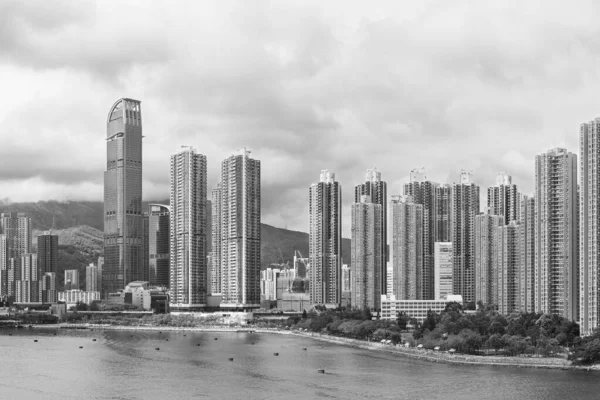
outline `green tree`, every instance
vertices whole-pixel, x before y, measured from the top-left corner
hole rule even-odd
[[[306,310],[303,310],[302,317],[302,319],[307,319],[307,314]]]
[[[407,325],[409,320],[409,316],[404,312],[400,311],[397,315],[397,323],[398,327],[402,330],[406,330]]]

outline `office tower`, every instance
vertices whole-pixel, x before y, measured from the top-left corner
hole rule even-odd
[[[452,230],[453,256],[454,269],[453,276],[454,294],[463,296],[463,301],[467,303],[475,301],[475,239],[474,224],[475,216],[479,214],[480,210],[480,188],[472,182],[472,177],[470,172],[461,171],[460,182],[453,185],[452,190]]]
[[[142,233],[143,241],[142,272],[139,277],[141,281],[149,281],[150,267],[150,243],[149,234],[150,225],[149,227],[150,219],[149,212],[142,212]]]
[[[219,182],[212,191],[212,230],[211,277],[211,293],[217,295],[221,293],[222,283],[221,274],[222,256],[221,258],[222,248],[222,222],[221,218],[222,214],[222,184]]]
[[[535,162],[535,264],[535,312],[557,314],[571,320],[578,320],[578,243],[577,212],[578,208],[577,197],[577,156],[565,149],[557,148],[537,156]]]
[[[369,196],[371,202],[377,204],[381,205],[381,221],[383,221],[380,228],[381,232],[381,239],[380,244],[383,257],[382,269],[379,273],[381,281],[381,290],[386,291],[387,287],[387,283],[386,264],[389,259],[387,239],[387,183],[381,180],[381,173],[375,168],[367,170],[365,183],[357,185],[355,188],[355,203],[360,203],[362,196]]]
[[[497,292],[498,276],[497,253],[501,251],[499,231],[498,228],[504,224],[503,216],[487,214],[480,214],[475,217],[474,229],[475,229],[474,241],[475,269],[475,302],[481,302],[486,306],[498,304]]]
[[[15,302],[20,303],[33,303],[39,301],[39,285],[38,278],[37,255],[35,254],[29,253],[21,256],[20,258],[18,279],[15,279]]]
[[[200,309],[205,307],[208,288],[207,279],[206,228],[207,162],[205,155],[196,153],[191,147],[171,156],[171,165],[170,182],[171,186],[170,201],[170,287],[170,305],[171,309],[186,310]]]
[[[390,213],[391,251],[391,261],[393,272],[393,293],[398,300],[420,300],[424,298],[423,268],[423,205],[414,203],[411,196],[392,196],[390,204]]]
[[[72,270],[65,270],[64,273],[64,290],[79,290],[79,271],[75,269],[70,269]]]
[[[511,221],[518,220],[519,211],[519,195],[516,184],[512,184],[512,177],[504,172],[497,174],[496,186],[487,188],[487,206],[490,210],[490,214],[503,216],[505,225],[509,225]]]
[[[104,252],[105,264],[103,270],[102,293],[103,297],[122,289],[132,281],[143,280],[145,274],[143,263],[144,255],[142,209],[142,133],[141,102],[124,98],[119,100],[111,107],[107,120],[107,169],[104,175]]]
[[[0,295],[15,296],[15,282],[19,280],[20,272],[20,262],[23,255],[31,253],[32,235],[32,228],[31,219],[24,213],[2,213],[0,216],[0,233],[5,236],[0,242],[1,251],[5,254],[0,261]]]
[[[57,300],[56,281],[56,273],[52,272],[47,272],[40,276],[39,290],[40,289],[39,301],[43,303],[56,303],[58,299]]]
[[[384,255],[381,243],[383,230],[381,229],[383,213],[381,204],[372,203],[369,195],[361,195],[360,202],[352,204],[351,213],[351,264],[352,278],[351,303],[353,308],[365,309],[376,311],[380,310],[382,286],[381,274],[385,271],[383,259]]]
[[[412,169],[410,176],[410,183],[404,184],[404,195],[411,196],[414,203],[423,205],[423,229],[422,254],[423,265],[420,271],[420,283],[422,288],[419,295],[418,299],[429,300],[434,299],[434,245],[438,238],[437,229],[438,221],[437,190],[438,184],[427,180],[425,169]]]
[[[527,196],[522,196],[519,226],[519,244],[520,258],[519,281],[519,307],[521,312],[535,312],[534,303],[534,292],[535,261],[535,198]]]
[[[244,149],[235,153],[222,162],[221,175],[222,194],[221,199],[221,289],[222,299],[221,308],[246,310],[260,307],[261,213],[261,174],[260,161],[249,157],[250,152]]]
[[[168,205],[153,204],[149,204],[148,229],[149,274],[148,279],[150,286],[157,287],[169,287],[170,265],[170,209]]]
[[[520,248],[519,244],[520,232],[520,225],[514,220],[508,225],[502,225],[496,228],[497,232],[497,240],[495,243],[495,258],[497,301],[498,311],[500,314],[507,315],[515,311],[520,311]]]
[[[589,335],[600,326],[600,253],[599,239],[600,233],[600,117],[580,125],[580,199],[579,206],[580,248],[579,275],[580,279],[579,302],[579,318],[581,335]]]
[[[434,274],[435,279],[434,284],[435,300],[444,300],[449,295],[453,295],[453,285],[452,281],[453,277],[452,246],[452,242],[436,242],[434,248],[435,269]]]
[[[41,275],[47,272],[57,272],[58,268],[58,235],[52,235],[50,231],[45,233],[37,237],[37,247],[38,267]]]
[[[309,253],[310,275],[310,301],[314,304],[339,304],[341,300],[341,291],[342,239],[341,235],[342,217],[341,208],[342,204],[341,185],[335,179],[335,173],[322,169],[320,176],[320,182],[312,184],[309,190]]]
[[[86,268],[86,291],[89,292],[94,292],[98,291],[98,267],[92,263],[90,263]]]
[[[342,292],[351,292],[352,290],[351,272],[351,268],[347,264],[343,264],[342,267]]]
[[[452,239],[452,186],[448,184],[441,184],[435,188],[436,204],[436,235],[435,242],[450,242]]]

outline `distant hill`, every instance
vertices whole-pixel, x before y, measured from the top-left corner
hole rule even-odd
[[[31,217],[34,231],[34,246],[36,235],[51,228],[54,220],[54,233],[59,235],[59,273],[57,278],[60,288],[64,278],[63,269],[80,269],[80,282],[85,283],[85,267],[92,262],[96,263],[98,256],[102,255],[103,229],[103,202],[74,202],[44,201],[33,203],[12,203],[0,202],[0,212],[25,212]],[[304,257],[308,257],[308,233],[279,228],[262,223],[261,230],[261,264],[264,268],[273,263],[289,262],[292,267],[294,251],[299,250]],[[343,239],[343,258],[345,263],[350,264],[350,239]],[[144,202],[144,210],[151,203],[168,204],[168,200]],[[207,225],[211,224],[209,211]]]

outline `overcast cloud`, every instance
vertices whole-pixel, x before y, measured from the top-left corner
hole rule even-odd
[[[217,181],[221,160],[245,145],[262,163],[263,223],[308,231],[308,186],[318,180],[320,169],[331,169],[342,184],[345,207],[344,232],[349,237],[349,211],[354,186],[364,180],[365,169],[375,166],[382,172],[390,194],[400,194],[412,168],[425,167],[430,179],[450,183],[457,181],[461,169],[473,170],[475,181],[484,188],[494,184],[496,173],[506,170],[525,193],[533,192],[534,156],[558,145],[577,153],[579,124],[600,116],[599,88],[600,34],[600,4],[593,1],[526,1],[416,1],[411,5],[396,1],[271,1],[162,2],[158,1],[1,1],[0,9],[0,197],[17,201],[102,199],[107,111],[118,97],[141,99],[144,135],[144,199],[152,200],[168,198],[169,156],[183,145],[192,145],[208,157],[209,192]]]

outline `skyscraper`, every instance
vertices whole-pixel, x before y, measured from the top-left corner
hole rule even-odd
[[[429,300],[434,299],[434,246],[439,236],[437,232],[438,222],[437,190],[438,184],[427,180],[425,169],[412,169],[410,176],[411,182],[404,185],[404,195],[411,196],[414,203],[423,205],[422,258],[423,262],[422,269],[419,271],[421,288],[418,299]]]
[[[20,279],[21,270],[20,265],[23,255],[31,253],[32,245],[32,228],[31,219],[24,213],[2,213],[0,216],[0,233],[4,235],[4,239],[0,240],[0,244],[3,248],[0,253],[4,253],[5,257],[0,260],[0,295],[3,293],[8,296],[14,296],[16,291],[15,285],[16,281]]]
[[[414,203],[411,196],[392,196],[390,204],[390,220],[391,244],[390,248],[393,280],[393,293],[398,300],[422,300],[425,295],[423,281],[423,205]]]
[[[351,215],[351,229],[352,233],[351,240],[351,265],[352,277],[351,304],[353,308],[366,309],[378,312],[381,308],[382,280],[380,275],[385,272],[383,259],[382,232],[381,226],[383,222],[382,205],[371,202],[370,195],[361,195],[360,202],[352,204]]]
[[[54,303],[58,300],[57,296],[56,285],[56,273],[52,272],[45,272],[40,278],[39,286],[40,292],[39,301],[43,303]]]
[[[20,303],[30,303],[39,302],[39,285],[38,278],[37,255],[35,254],[29,253],[21,256],[21,260],[19,264],[20,270],[18,279],[15,279],[15,302]]]
[[[4,301],[8,295],[8,272],[9,260],[8,253],[9,255],[8,240],[7,235],[3,234],[0,234],[0,301]]]
[[[503,225],[496,228],[498,239],[496,243],[495,262],[497,272],[496,276],[497,304],[499,313],[505,315],[521,310],[520,299],[520,269],[521,265],[520,260],[519,234],[520,228],[517,221],[513,220],[509,225]]]
[[[222,222],[221,218],[222,214],[222,184],[219,182],[212,191],[212,234],[211,275],[211,294],[220,294],[222,289],[221,269],[222,265],[222,259],[221,255],[222,251]]]
[[[435,300],[443,300],[449,295],[453,295],[453,285],[452,281],[453,277],[452,248],[452,243],[448,242],[436,242],[434,250],[435,252],[435,273],[434,271],[435,279],[434,287],[435,295]]]
[[[579,308],[580,312],[580,327],[582,335],[590,335],[595,328],[600,327],[600,243],[598,239],[600,234],[600,117],[581,125],[580,130],[580,222],[580,274]]]
[[[65,270],[64,273],[64,290],[79,290],[79,271],[76,269],[72,269],[70,270]]]
[[[565,149],[557,148],[537,156],[535,162],[535,253],[535,311],[560,315],[567,319],[578,320],[578,277],[578,222],[577,156]]]
[[[475,217],[480,211],[480,188],[472,182],[471,172],[461,171],[460,182],[453,185],[452,192],[452,230],[453,256],[454,269],[453,276],[454,294],[458,295],[462,295],[465,303],[475,302],[475,240],[474,223]]]
[[[169,206],[157,204],[149,204],[149,210],[148,227],[149,277],[148,279],[150,286],[168,287],[170,274],[170,225]]]
[[[98,267],[92,263],[90,263],[86,268],[86,291],[89,292],[94,292],[98,291]]]
[[[381,173],[375,168],[367,170],[365,183],[357,185],[355,188],[355,203],[360,203],[363,195],[369,196],[370,202],[381,205],[381,219],[383,222],[380,227],[381,233],[381,240],[379,244],[381,247],[381,253],[383,257],[382,269],[379,274],[380,274],[382,293],[385,294],[387,286],[386,264],[389,259],[387,239],[387,183],[381,180]]]
[[[37,248],[38,266],[39,270],[42,275],[48,272],[57,272],[58,268],[58,235],[52,235],[50,231],[45,233],[37,237]]]
[[[436,235],[435,242],[450,242],[452,239],[452,186],[448,184],[441,184],[435,188],[436,202]]]
[[[107,120],[107,169],[104,175],[104,252],[105,264],[103,270],[103,296],[123,288],[130,282],[143,279],[145,270],[143,265],[144,255],[142,211],[142,122],[140,101],[124,98],[118,100],[110,109]]]
[[[503,217],[504,223],[505,225],[509,225],[511,221],[518,220],[518,216],[520,211],[519,196],[516,185],[512,183],[512,177],[504,172],[497,174],[496,185],[487,189],[487,205],[492,215],[499,215]]]
[[[499,227],[505,224],[502,216],[487,214],[480,214],[475,217],[474,229],[475,229],[474,241],[475,259],[475,302],[481,302],[486,305],[498,305],[497,291],[498,277],[497,252],[501,251],[500,234]]]
[[[521,312],[535,312],[534,304],[535,296],[534,284],[535,272],[535,198],[527,196],[521,196],[521,208],[519,226],[519,244],[520,258],[519,281],[519,294],[520,296],[519,305]]]
[[[188,148],[171,156],[170,228],[170,308],[181,310],[193,310],[205,308],[208,289],[207,275],[206,210],[207,184],[207,161],[204,155],[196,153],[193,148]]]
[[[320,176],[320,182],[312,184],[309,190],[309,253],[310,275],[310,299],[312,304],[339,304],[341,300],[341,287],[342,243],[341,230],[342,222],[341,207],[342,203],[341,186],[335,179],[335,173],[322,169]]]
[[[250,151],[243,149],[233,154],[222,162],[221,175],[222,194],[221,199],[221,289],[222,299],[221,308],[246,310],[260,307],[261,213],[261,174],[260,161],[250,158]]]

